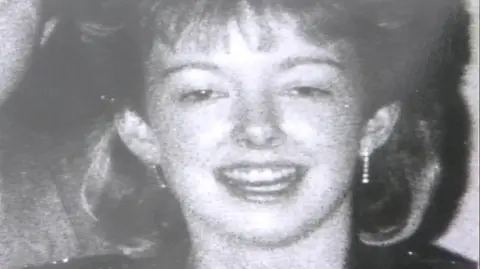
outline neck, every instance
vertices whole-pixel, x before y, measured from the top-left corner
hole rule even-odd
[[[317,227],[315,231],[300,239],[286,246],[276,247],[255,247],[249,242],[242,242],[214,232],[198,225],[191,225],[190,230],[192,241],[191,266],[196,269],[258,269],[262,268],[291,269],[343,269],[347,268],[347,260],[349,251],[351,234],[351,209],[350,198],[346,198],[331,216]]]

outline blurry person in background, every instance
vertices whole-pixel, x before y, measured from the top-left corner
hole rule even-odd
[[[103,7],[108,1],[16,0],[0,0],[0,238],[0,268],[14,268],[29,264],[37,264],[73,256],[90,255],[113,251],[94,235],[89,224],[94,220],[86,214],[82,214],[78,182],[83,178],[85,160],[86,139],[94,125],[100,122],[102,115],[107,114],[110,103],[104,96],[113,96],[107,92],[120,88],[110,83],[115,68],[103,64],[115,49],[111,48],[107,38],[103,38],[103,34],[78,22],[87,21],[91,14],[105,26],[109,21],[101,20]],[[117,32],[122,27],[116,24],[108,33]],[[103,43],[94,41],[100,36]]]
[[[0,34],[1,38],[0,47],[0,62],[1,66],[0,71],[0,100],[2,103],[22,78],[28,67],[31,62],[32,54],[40,39],[43,27],[42,18],[42,2],[35,0],[24,0],[20,1],[4,0],[0,0]]]
[[[20,83],[32,62],[34,52],[38,47],[45,29],[46,17],[46,10],[43,2],[36,0],[0,0],[0,104],[6,103],[4,102]],[[22,229],[21,223],[15,223],[15,219],[25,212],[10,212],[8,186],[3,174],[0,178],[0,266],[20,265],[23,257],[28,260],[28,253],[38,252],[34,242],[21,242],[24,238],[19,237],[17,231]],[[5,136],[5,131],[0,128],[0,137]],[[23,201],[28,198],[28,194],[24,193],[27,197],[22,197]]]

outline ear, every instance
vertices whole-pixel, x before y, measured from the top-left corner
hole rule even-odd
[[[396,102],[385,106],[379,109],[367,122],[364,128],[363,136],[361,140],[361,155],[369,155],[375,150],[383,145],[389,138],[393,130],[399,116],[401,108],[400,103]]]
[[[130,110],[127,110],[115,116],[115,125],[121,139],[130,150],[141,160],[148,165],[157,165],[159,161],[161,150],[160,145],[154,133],[148,124],[136,113]]]

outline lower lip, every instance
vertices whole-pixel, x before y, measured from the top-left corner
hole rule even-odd
[[[224,185],[230,194],[236,197],[249,202],[258,203],[277,203],[287,199],[293,195],[296,191],[301,180],[304,176],[297,174],[293,174],[289,180],[285,180],[281,182],[277,183],[261,185],[255,184],[255,185],[242,182],[243,183],[234,182],[224,176],[219,176],[222,178],[218,181]]]

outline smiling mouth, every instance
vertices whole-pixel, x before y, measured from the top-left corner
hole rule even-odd
[[[218,168],[216,171],[216,179],[225,186],[229,193],[236,197],[250,202],[261,203],[276,203],[289,197],[295,193],[300,182],[302,181],[306,171],[306,167],[299,165],[290,163],[286,164],[272,163],[268,164],[242,164]]]

